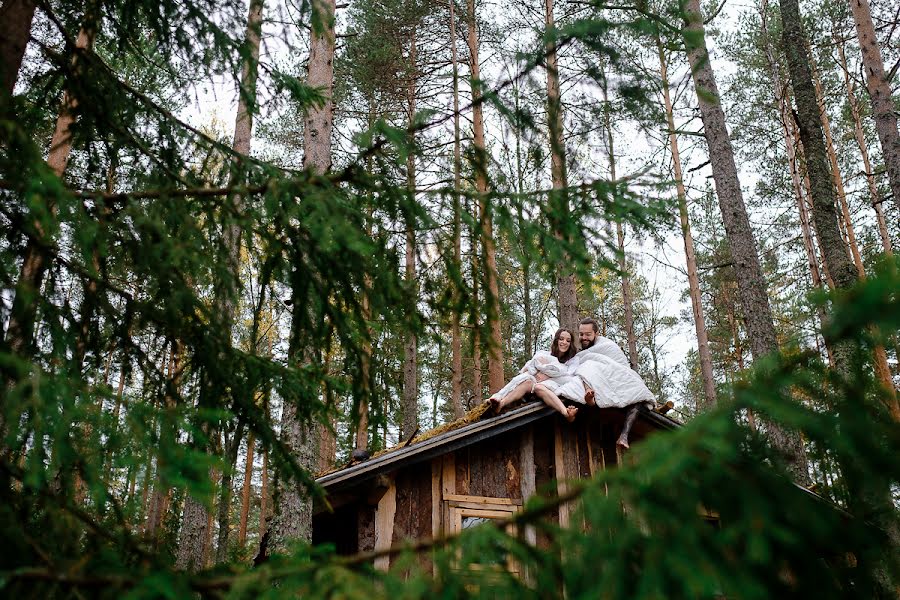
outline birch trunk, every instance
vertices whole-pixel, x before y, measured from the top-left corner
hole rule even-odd
[[[679,217],[684,244],[692,311],[698,343],[698,354],[705,400],[705,408],[711,408],[716,402],[716,394],[711,355],[703,310],[697,263],[687,207],[687,198],[683,178],[682,168],[674,118],[673,106],[670,95],[666,59],[659,35],[655,32],[654,37],[660,62],[660,73],[664,104],[669,132],[669,142],[672,159],[679,205]]]
[[[251,488],[253,473],[254,453],[255,437],[253,431],[249,431],[247,438],[247,445],[241,499],[241,508],[239,524],[238,541],[238,547],[241,548],[246,544],[247,528],[247,524],[249,515]]]
[[[547,77],[547,94],[548,126],[550,141],[552,191],[550,197],[548,215],[551,226],[557,238],[567,244],[571,241],[567,231],[569,216],[568,188],[564,136],[564,124],[559,82],[558,62],[555,41],[548,37],[545,48]],[[575,276],[571,271],[571,259],[565,257],[558,266],[557,293],[559,320],[560,326],[576,333],[578,324],[577,290]],[[553,0],[545,0],[545,29],[548,33],[554,30]]]
[[[740,186],[732,148],[707,49],[699,0],[687,0],[685,14],[688,55],[701,113],[718,200],[735,268],[740,303],[754,358],[761,358],[777,349],[777,339],[765,282],[759,262],[757,247],[750,225]],[[791,435],[770,422],[769,437],[773,444],[785,456],[793,476],[801,483],[808,483],[806,454],[799,436]]]
[[[900,210],[900,135],[898,128],[895,104],[893,100],[889,81],[886,77],[881,53],[876,37],[868,0],[849,0],[859,40],[866,80],[878,137],[881,144],[891,191],[896,207]]]
[[[495,246],[493,236],[491,211],[488,202],[487,157],[484,134],[483,111],[478,48],[479,44],[474,0],[468,0],[468,41],[470,60],[470,75],[473,98],[473,127],[475,154],[475,176],[476,190],[479,200],[479,215],[481,227],[481,238],[484,255],[485,285],[485,303],[490,331],[488,347],[488,373],[489,393],[493,393],[502,388],[505,383],[503,361],[499,288]]]
[[[453,159],[454,181],[453,210],[453,264],[461,278],[462,270],[461,241],[461,146],[459,100],[459,82],[455,4],[455,0],[450,0],[449,4],[451,58],[452,62],[453,92],[453,114],[454,136]],[[454,420],[463,417],[462,396],[462,349],[458,286],[454,284],[454,296],[456,306],[452,313],[451,338],[451,405]]]
[[[325,174],[331,167],[331,143],[333,119],[333,105],[332,98],[333,82],[335,0],[313,0],[312,5],[314,16],[310,36],[310,50],[308,84],[320,90],[326,100],[322,104],[308,108],[305,121],[304,144],[304,167],[317,174]],[[312,501],[304,489],[296,481],[286,481],[280,495],[273,530],[272,547],[277,551],[284,551],[291,540],[311,541],[312,531]],[[315,468],[318,445],[316,424],[302,423],[298,417],[296,407],[292,402],[285,402],[282,414],[282,436],[287,447],[291,449],[301,466],[311,471]],[[289,360],[296,365],[303,357],[302,340],[298,339],[296,328],[292,333],[289,351]],[[293,302],[294,323],[301,320],[299,311],[307,309]],[[296,289],[301,283],[294,281],[291,286]]]

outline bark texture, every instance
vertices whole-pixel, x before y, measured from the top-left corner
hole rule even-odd
[[[485,141],[479,58],[478,48],[479,44],[474,0],[468,0],[468,38],[471,85],[473,92],[473,130],[475,157],[475,176],[476,190],[479,200],[479,213],[481,228],[481,239],[484,256],[485,305],[490,331],[488,343],[488,376],[489,392],[493,393],[502,388],[505,382],[503,359],[498,274],[491,213],[488,194],[487,157]]]
[[[404,347],[403,388],[401,408],[400,439],[405,440],[415,432],[418,427],[417,340],[416,334],[410,331]],[[410,196],[410,201],[414,200],[416,188],[416,167],[415,154],[413,150],[415,143],[414,126],[415,122],[417,67],[416,28],[413,26],[410,42],[410,77],[407,90],[407,100],[409,143],[411,149],[407,156],[406,164],[407,176],[407,192]],[[416,288],[416,238],[415,223],[412,217],[407,215],[405,237],[406,244],[405,255],[405,279],[407,288],[413,297],[417,297]]]
[[[305,121],[304,144],[304,167],[321,175],[331,168],[331,142],[333,119],[332,91],[333,87],[333,67],[335,43],[334,26],[335,0],[314,0],[313,9],[316,13],[311,31],[308,83],[312,87],[319,89],[326,99],[324,103],[309,108]],[[285,550],[292,539],[311,542],[312,528],[312,503],[310,497],[298,482],[290,480],[282,482],[273,527],[272,547],[279,552]],[[316,425],[300,422],[294,402],[285,402],[281,420],[281,431],[285,444],[291,449],[299,465],[310,471],[314,469],[317,462],[318,439]],[[295,330],[290,338],[289,359],[296,364],[305,358],[303,344]],[[301,319],[297,311],[307,309],[293,302],[294,322]]]
[[[0,108],[4,105],[7,97],[12,96],[31,31],[33,18],[37,2],[33,0],[5,0],[0,7],[0,23],[4,23],[0,30],[0,89]]]
[[[761,358],[777,349],[777,340],[764,277],[760,266],[756,242],[753,236],[742,195],[732,148],[706,44],[699,0],[688,0],[685,4],[685,36],[693,79],[698,98],[717,196],[734,264],[741,310],[754,358]],[[792,435],[769,423],[769,439],[784,455],[794,477],[802,484],[809,481],[805,451],[798,435]]]
[[[867,86],[872,106],[872,111],[887,170],[890,187],[896,208],[900,211],[900,135],[897,122],[896,109],[892,98],[890,84],[886,77],[881,52],[876,37],[868,0],[849,0],[859,40]]]

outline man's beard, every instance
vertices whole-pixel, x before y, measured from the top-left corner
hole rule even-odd
[[[581,349],[583,350],[591,347],[596,343],[597,337],[595,336],[596,337],[592,340],[586,342],[582,342]]]

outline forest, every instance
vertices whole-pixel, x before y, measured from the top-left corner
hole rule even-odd
[[[893,251],[900,238],[900,6],[888,0],[714,0],[368,0],[0,0],[0,533],[0,596],[14,598],[157,597],[452,598],[460,597],[585,598],[900,598],[900,264]],[[538,494],[507,522],[352,556],[312,541],[313,502],[327,502],[315,478],[462,418],[504,385],[561,327],[577,333],[580,319],[593,316],[681,427],[634,445],[623,464],[558,492]],[[565,503],[587,528],[557,527],[544,518]],[[517,573],[479,567],[507,556],[521,566]],[[716,507],[715,528],[697,518],[697,506]],[[393,556],[389,571],[375,568],[380,553]],[[521,533],[532,527],[543,543],[531,545]]]

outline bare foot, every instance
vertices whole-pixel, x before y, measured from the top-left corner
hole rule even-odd
[[[617,439],[616,445],[623,448],[624,449],[628,449],[630,448],[627,437],[623,435]]]
[[[489,400],[491,407],[492,414],[498,415],[501,409],[501,402],[498,398],[491,396]]]
[[[579,409],[573,406],[569,406],[567,409],[566,420],[571,423],[575,420],[577,413]]]
[[[595,398],[595,394],[594,390],[589,388],[585,393],[584,399],[587,406],[596,406]]]

